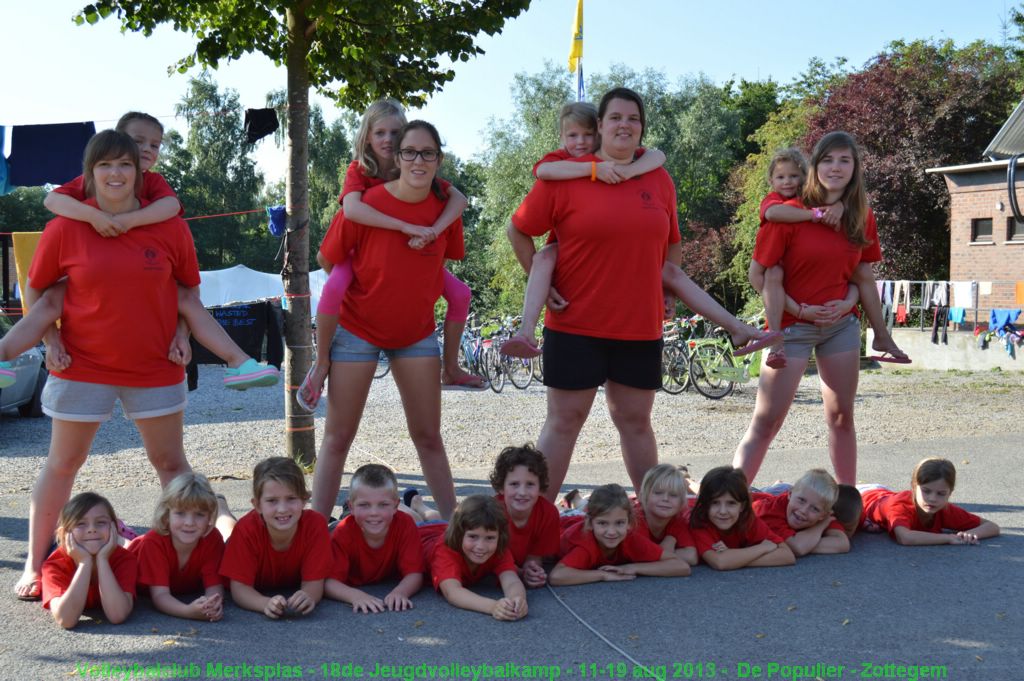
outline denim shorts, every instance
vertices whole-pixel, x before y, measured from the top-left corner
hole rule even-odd
[[[829,326],[823,327],[801,322],[796,323],[784,329],[784,348],[787,356],[806,359],[810,357],[812,349],[817,357],[860,349],[860,321],[856,315],[851,314]]]
[[[44,413],[53,418],[67,421],[86,422],[103,422],[111,418],[115,401],[120,400],[123,412],[127,418],[135,420],[159,417],[184,411],[187,404],[186,382],[160,387],[137,387],[109,385],[64,379],[51,374],[47,379],[42,395],[42,408]]]
[[[330,358],[332,362],[376,362],[381,351],[391,360],[403,358],[426,357],[440,357],[440,350],[436,333],[432,332],[425,338],[405,347],[396,349],[388,349],[377,346],[361,338],[339,325],[333,338],[330,350]]]

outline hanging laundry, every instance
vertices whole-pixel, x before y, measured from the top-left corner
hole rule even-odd
[[[11,154],[8,160],[9,184],[15,186],[40,186],[46,184],[62,184],[82,174],[84,150],[89,140],[96,132],[94,122],[14,126],[11,133]]]
[[[1024,304],[1024,281],[1017,281],[1015,284],[1015,304]],[[2,145],[2,136],[0,136],[0,145]]]
[[[944,306],[936,306],[933,315],[933,322],[931,338],[931,343],[938,344],[941,336],[941,343],[948,345],[947,326],[948,326],[949,308]]]
[[[934,285],[930,298],[932,304],[938,307],[944,307],[948,306],[949,298],[949,286],[948,282],[942,281],[934,282]]]
[[[15,188],[8,183],[8,167],[6,159],[3,155],[3,151],[5,144],[6,127],[0,125],[0,196],[6,195],[12,192]]]
[[[951,307],[949,310],[949,321],[955,323],[960,324],[964,323],[966,315],[966,310],[962,307]]]
[[[909,307],[910,301],[910,282],[907,280],[900,280],[895,282],[894,304],[898,307],[902,304],[906,307]]]
[[[993,309],[990,311],[989,330],[1001,336],[1004,328],[1009,327],[1010,332],[1016,329],[1012,326],[1021,313],[1021,309]]]
[[[971,281],[957,281],[951,283],[953,290],[953,301],[957,306],[965,308],[973,308],[975,305],[975,295],[977,282]]]
[[[247,136],[247,143],[252,144],[278,130],[279,126],[279,122],[276,111],[271,108],[264,108],[262,109],[248,109],[245,111],[244,124],[244,130]]]
[[[992,291],[992,281],[984,281],[979,283],[979,291],[980,295],[991,295]]]
[[[882,281],[882,289],[880,297],[883,304],[891,305],[893,301],[893,281]]]
[[[285,206],[271,206],[266,208],[267,215],[269,219],[268,229],[273,236],[278,238],[283,236],[286,230],[286,225],[287,215]]]

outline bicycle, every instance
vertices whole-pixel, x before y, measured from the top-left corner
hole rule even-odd
[[[693,328],[690,319],[682,318],[669,321],[663,324],[664,342],[662,353],[662,390],[671,394],[679,394],[688,389],[690,384],[689,371],[689,348],[686,344],[686,340]]]
[[[729,335],[721,328],[713,330],[712,337],[688,341],[691,349],[689,371],[690,379],[696,390],[709,399],[721,399],[732,393],[737,383],[748,383],[752,377],[759,375],[761,350],[742,357],[740,365],[736,366],[733,344]]]
[[[530,358],[523,358],[506,355],[501,355],[502,370],[516,388],[525,390],[534,381],[534,372],[533,363]],[[510,320],[506,320],[508,326],[503,325],[499,333],[507,333],[509,338],[521,321],[520,316]]]

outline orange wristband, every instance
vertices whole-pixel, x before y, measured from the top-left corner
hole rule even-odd
[[[591,182],[595,182],[596,180],[596,162],[592,160],[591,165],[591,173],[590,178]]]

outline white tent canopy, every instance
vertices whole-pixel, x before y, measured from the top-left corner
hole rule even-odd
[[[281,275],[255,271],[243,265],[238,265],[227,269],[201,272],[200,298],[205,307],[213,307],[239,303],[253,302],[273,298],[281,298],[284,293]],[[309,280],[311,292],[311,309],[315,311],[327,275],[322,269],[309,273]]]

